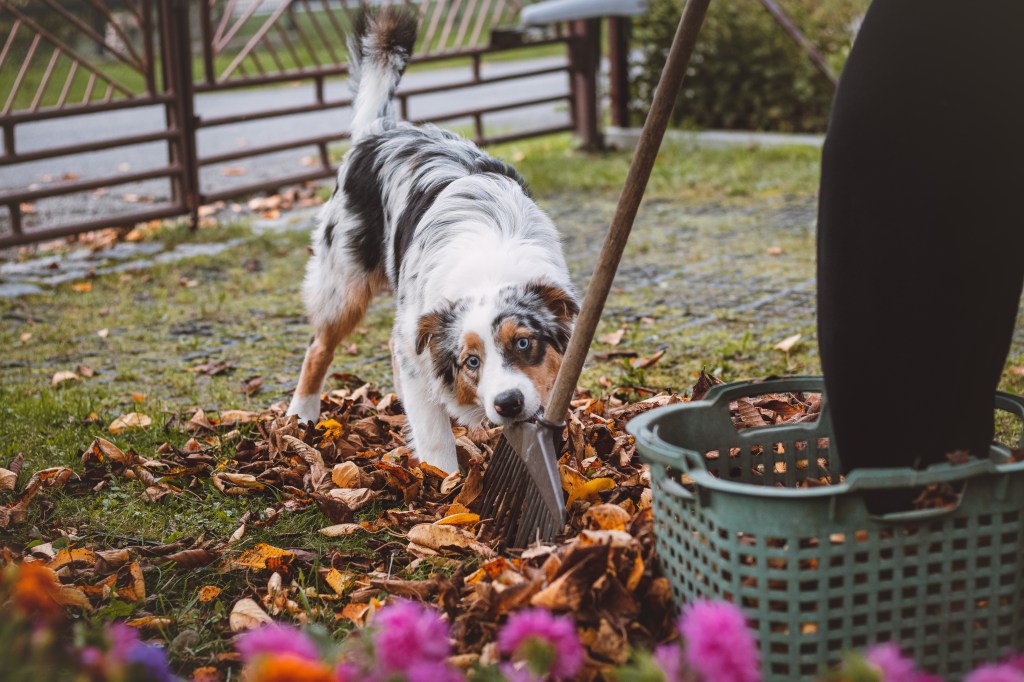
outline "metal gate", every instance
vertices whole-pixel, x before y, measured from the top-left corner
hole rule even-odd
[[[352,101],[344,87],[345,37],[359,0],[0,0],[0,34],[8,33],[0,51],[0,126],[4,132],[0,163],[0,248],[98,229],[196,213],[203,204],[334,175],[331,146],[349,137],[344,121]],[[512,30],[520,7],[516,0],[405,0],[421,14],[421,29],[414,61],[397,96],[405,119],[466,122],[466,134],[485,144],[575,129],[591,142],[596,136],[596,78],[599,44],[595,22],[587,21],[528,35]],[[537,127],[501,120],[501,115],[556,105],[564,119]],[[274,157],[306,149],[299,168],[273,161]],[[544,78],[557,80],[553,90],[537,94],[533,86]],[[528,61],[505,61],[518,54],[533,57]]]

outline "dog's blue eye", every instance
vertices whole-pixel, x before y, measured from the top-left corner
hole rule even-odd
[[[468,355],[464,362],[465,366],[470,369],[477,369],[480,365],[480,358],[474,355]]]
[[[527,350],[530,346],[530,340],[524,337],[517,340],[516,345],[517,350]]]

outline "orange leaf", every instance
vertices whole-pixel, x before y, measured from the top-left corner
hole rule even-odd
[[[243,567],[263,569],[267,568],[267,560],[276,557],[287,557],[289,560],[295,556],[292,552],[261,543],[239,556],[233,563],[239,567]]]
[[[71,289],[77,292],[82,293],[87,293],[92,291],[93,287],[92,282],[82,282],[76,283],[71,285]]]
[[[463,512],[449,515],[436,522],[438,525],[451,525],[460,526],[477,524],[480,520],[480,515],[473,513],[468,513]]]
[[[200,589],[198,595],[199,601],[204,603],[212,601],[218,597],[222,593],[222,588],[212,585],[206,585]]]

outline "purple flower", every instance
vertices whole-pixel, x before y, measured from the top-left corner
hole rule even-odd
[[[404,682],[465,682],[465,678],[463,674],[452,666],[444,662],[420,662],[412,665],[405,673]]]
[[[943,682],[940,678],[918,671],[913,660],[903,656],[898,646],[893,643],[885,643],[872,646],[865,653],[864,659],[881,674],[881,682]]]
[[[126,660],[131,650],[140,644],[140,640],[137,631],[133,628],[122,623],[115,623],[107,628],[107,638],[109,642],[108,655],[113,662],[121,663]]]
[[[510,616],[506,624],[499,633],[498,642],[500,650],[506,654],[518,653],[521,655],[529,652],[521,650],[537,647],[541,650],[536,658],[544,658],[548,664],[543,670],[537,670],[539,666],[531,665],[533,672],[545,672],[557,679],[573,679],[584,663],[584,650],[578,639],[575,626],[572,620],[568,618],[555,616],[543,609],[532,609],[518,612]],[[534,657],[530,656],[531,664]]]
[[[151,682],[175,682],[176,678],[170,670],[167,654],[163,648],[138,642],[128,653],[125,659],[127,665],[135,668],[145,675],[140,678]]]
[[[746,626],[745,619],[737,607],[725,602],[697,601],[684,609],[678,628],[685,641],[685,659],[688,666],[700,674],[705,682],[760,682],[761,678],[758,669],[758,652],[754,639]]]
[[[658,646],[653,652],[653,659],[657,666],[664,674],[666,682],[683,682],[683,669],[682,648],[676,643],[671,643]]]
[[[967,676],[963,682],[1024,682],[1024,671],[1013,662],[1009,663],[986,665],[978,668]]]
[[[280,655],[289,654],[305,660],[315,661],[319,659],[319,651],[314,642],[305,634],[297,628],[277,623],[269,623],[259,628],[245,632],[236,640],[235,647],[239,653],[243,663],[250,663],[260,655]]]
[[[450,654],[448,628],[437,612],[410,601],[405,600],[383,607],[374,620],[374,647],[378,665],[386,672],[405,672],[419,664],[443,663]]]

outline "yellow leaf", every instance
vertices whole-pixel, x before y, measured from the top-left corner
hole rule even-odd
[[[92,282],[79,282],[71,285],[71,289],[77,292],[84,293],[91,292],[93,287]]]
[[[109,432],[116,435],[128,429],[141,428],[145,428],[151,425],[152,421],[150,417],[141,413],[132,412],[119,417],[107,427]]]
[[[138,629],[158,629],[170,626],[174,622],[173,618],[153,616],[146,616],[127,621],[125,624]]]
[[[583,500],[590,501],[596,498],[600,491],[611,489],[615,487],[614,479],[602,478],[588,479],[563,464],[560,470],[563,488],[568,492],[567,507],[572,505],[577,500]]]
[[[342,425],[337,421],[333,419],[327,419],[317,423],[316,427],[319,429],[324,429],[323,442],[331,442],[341,436],[344,430]]]
[[[263,569],[267,568],[267,560],[276,557],[283,557],[289,559],[295,555],[291,552],[262,543],[243,553],[233,562],[236,566]]]
[[[204,603],[212,601],[218,597],[222,593],[222,588],[212,585],[206,585],[200,589],[198,595],[199,601]]]
[[[355,581],[355,577],[349,573],[343,573],[335,568],[331,568],[324,577],[327,583],[338,595],[342,595]]]
[[[445,517],[435,523],[442,525],[452,525],[456,526],[471,525],[478,523],[480,520],[480,515],[473,513],[456,513]]]

